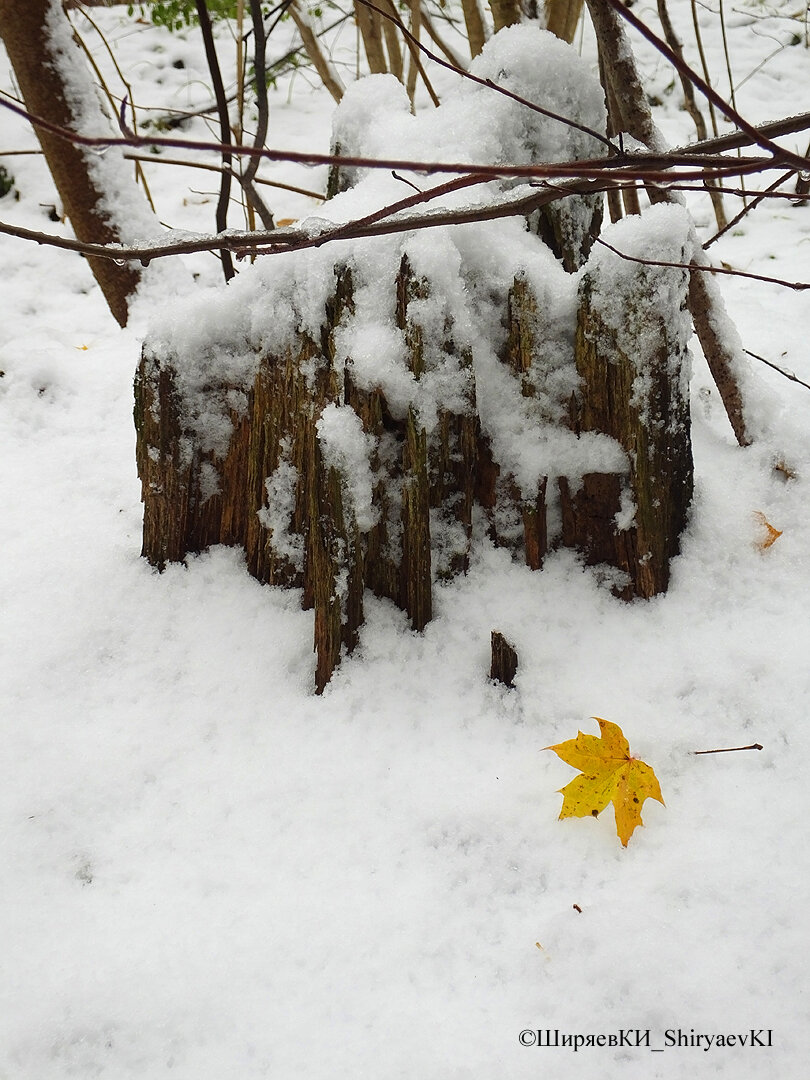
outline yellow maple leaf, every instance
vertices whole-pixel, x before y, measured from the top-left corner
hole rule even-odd
[[[630,755],[628,742],[619,726],[598,717],[593,717],[599,724],[601,733],[599,737],[578,732],[577,738],[545,748],[553,751],[564,761],[582,772],[560,791],[564,797],[559,818],[597,816],[609,803],[613,801],[618,836],[625,848],[636,826],[642,825],[641,810],[644,799],[651,797],[664,804],[658,780],[650,766]]]

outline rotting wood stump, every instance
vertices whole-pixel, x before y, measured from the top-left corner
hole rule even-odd
[[[211,344],[204,358],[146,341],[135,383],[137,458],[144,505],[143,555],[158,569],[219,543],[244,548],[248,571],[261,582],[300,589],[303,607],[314,610],[315,689],[322,693],[336,667],[359,641],[365,590],[396,603],[420,632],[432,618],[434,585],[468,569],[476,527],[537,571],[557,545],[577,548],[587,564],[605,563],[621,573],[614,590],[626,600],[664,592],[693,489],[684,316],[687,279],[679,269],[636,267],[618,272],[604,252],[590,259],[577,282],[544,256],[528,274],[517,267],[511,287],[500,294],[502,338],[493,344],[477,330],[468,290],[443,298],[403,238],[389,281],[378,282],[360,257],[333,267],[319,317],[271,347],[235,328],[236,345]],[[576,320],[562,335],[542,287],[543,273],[559,273],[555,288],[577,289]],[[378,336],[383,355],[368,357],[368,319],[385,301],[391,317]],[[508,399],[495,410],[491,396]]]
[[[612,288],[615,278],[605,275],[604,258],[586,269],[580,281],[575,357],[583,388],[576,407],[576,424],[579,431],[598,431],[611,435],[626,451],[630,466],[628,475],[590,473],[583,476],[581,489],[574,493],[563,477],[560,481],[564,543],[582,550],[590,564],[607,563],[625,571],[629,580],[619,591],[627,597],[651,597],[668,589],[671,559],[677,554],[693,493],[693,467],[689,405],[689,361],[683,327],[687,314],[688,270],[672,268],[666,291],[661,288],[660,268],[631,262],[624,275],[624,300],[619,318]],[[683,265],[689,261],[685,246],[668,260]]]

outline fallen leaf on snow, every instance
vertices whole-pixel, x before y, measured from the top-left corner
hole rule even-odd
[[[599,725],[601,733],[599,737],[578,732],[577,738],[545,748],[554,751],[563,761],[582,772],[560,791],[564,797],[559,818],[597,816],[609,803],[613,801],[618,836],[625,848],[636,826],[642,825],[641,808],[646,798],[653,798],[664,804],[658,780],[650,766],[630,755],[628,742],[619,726],[594,716]]]
[[[764,535],[761,539],[757,541],[757,547],[763,551],[771,547],[782,534],[782,531],[774,528],[768,521],[762,512],[756,511],[753,516],[763,527],[765,531]]]

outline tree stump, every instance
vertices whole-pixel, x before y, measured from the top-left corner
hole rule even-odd
[[[580,280],[575,361],[582,380],[577,420],[580,431],[599,431],[614,437],[627,453],[630,464],[628,477],[587,474],[578,493],[565,484],[561,485],[565,541],[583,549],[589,562],[608,562],[629,574],[629,585],[624,595],[649,597],[667,590],[671,558],[677,554],[693,491],[693,466],[690,429],[687,295],[689,270],[634,261],[635,218],[613,226],[614,243],[630,260],[603,248]],[[666,248],[657,257],[667,262],[685,264],[690,260],[685,224],[658,211],[651,211],[667,223]]]
[[[315,690],[322,693],[340,660],[358,641],[366,589],[397,604],[420,632],[433,616],[433,584],[468,569],[477,504],[483,509],[493,538],[538,571],[556,543],[577,547],[589,563],[606,563],[626,573],[622,596],[650,596],[665,589],[692,485],[684,334],[679,320],[687,286],[684,272],[632,265],[624,274],[593,255],[581,279],[576,338],[568,299],[559,317],[551,310],[556,290],[542,290],[542,273],[568,277],[548,257],[501,292],[503,339],[486,355],[497,371],[496,384],[519,411],[521,440],[512,443],[508,467],[499,461],[480,415],[470,321],[475,313],[463,288],[451,304],[429,276],[436,257],[405,237],[391,266],[391,284],[372,282],[359,259],[313,271],[326,299],[288,339],[279,334],[272,348],[238,330],[224,342],[190,347],[177,323],[176,353],[163,341],[145,344],[136,380],[137,460],[144,504],[143,554],[158,568],[218,543],[244,547],[248,572],[264,583],[301,589],[302,606],[314,612]],[[520,469],[523,438],[556,430],[572,473]],[[353,349],[362,348],[364,321],[381,311],[385,323],[379,339],[392,356],[361,363]],[[612,471],[596,471],[604,459],[615,463]]]

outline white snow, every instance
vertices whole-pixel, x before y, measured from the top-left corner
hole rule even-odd
[[[335,469],[341,477],[341,485],[348,499],[348,507],[360,533],[367,532],[377,523],[379,515],[377,508],[372,505],[372,498],[374,482],[370,461],[374,448],[375,440],[364,432],[360,418],[350,406],[339,406],[331,402],[324,409],[316,425],[318,439],[325,467]]]
[[[138,305],[127,330],[115,326],[82,258],[3,237],[0,316],[0,685],[2,698],[0,1075],[18,1080],[209,1080],[258,1078],[420,1080],[727,1077],[737,1080],[803,1076],[806,1056],[807,858],[804,767],[810,753],[808,652],[810,392],[760,364],[752,376],[778,404],[756,445],[740,451],[694,341],[693,404],[697,484],[692,516],[667,596],[625,606],[567,551],[554,552],[534,574],[477,534],[470,573],[435,589],[434,620],[416,635],[401,612],[367,594],[360,642],[320,699],[312,695],[312,618],[295,591],[259,587],[236,552],[219,548],[157,575],[139,556],[141,511],[133,448],[132,379],[144,336],[178,345],[174,292],[163,315]],[[291,327],[313,328],[329,281],[315,275],[308,295],[266,293],[261,310],[251,303],[256,281],[280,275],[265,257],[228,287],[230,326],[218,327],[219,266],[211,255],[182,260],[198,278],[183,335],[200,381],[240,331],[246,348],[227,354],[228,376],[249,379],[255,342],[274,348]],[[633,752],[656,769],[667,805],[644,803],[644,826],[622,850],[609,809],[596,820],[558,820],[561,789],[574,773],[544,747],[596,728],[593,713],[621,724]],[[741,112],[758,122],[807,109],[808,50],[779,42],[804,31],[794,3],[744,1],[728,26]],[[142,104],[208,101],[201,48],[193,30],[175,37],[132,23],[121,9],[95,9]],[[516,265],[545,276],[554,312],[569,302],[561,269],[529,265],[526,236],[510,221],[487,227],[515,253],[511,265],[466,227],[435,243],[473,271],[453,300],[459,335],[496,335],[492,320]],[[731,278],[721,286],[744,345],[808,380],[809,294]],[[713,259],[773,276],[810,280],[810,208],[766,201],[711,250]],[[298,76],[273,92],[273,145],[329,147],[329,100]],[[162,221],[195,234],[214,227],[211,177],[155,164],[147,169]],[[56,197],[39,158],[0,156],[21,195],[0,200],[1,219],[69,235],[42,207]],[[498,389],[494,355],[481,351],[475,386],[528,483],[566,448],[519,447],[506,418],[520,403]],[[694,136],[669,70],[640,45],[642,69],[662,101],[655,118],[673,146]],[[408,398],[391,324],[374,345],[372,320],[359,317],[343,348],[358,372],[378,346],[389,358],[385,377]],[[650,1047],[524,1047],[518,1035],[536,1029],[596,1035],[650,1029]],[[771,1047],[665,1047],[664,1032],[681,1028],[685,1034],[772,1031]],[[503,631],[520,655],[514,691],[489,683],[490,630]],[[726,93],[717,4],[698,6],[709,61]],[[275,164],[262,173],[311,190],[325,187],[325,170]],[[278,216],[324,215],[313,199],[279,191],[271,199]],[[33,146],[28,130],[0,109],[0,148]],[[688,4],[669,4],[691,62],[697,63]],[[714,230],[704,196],[690,200],[703,239]],[[695,757],[692,752],[757,742],[764,750]],[[763,551],[760,511],[783,536]],[[291,31],[282,23],[273,47],[283,54]],[[376,177],[378,189],[406,193],[398,181]],[[456,91],[441,74],[435,80],[445,101]],[[497,151],[498,131],[476,159]],[[594,65],[587,34],[582,65]]]
[[[295,507],[295,497],[298,474],[296,467],[289,460],[289,440],[282,442],[282,458],[277,467],[265,481],[266,503],[258,512],[261,522],[270,532],[269,540],[275,552],[287,560],[296,571],[303,572],[304,566],[304,538],[292,530],[291,525]]]

